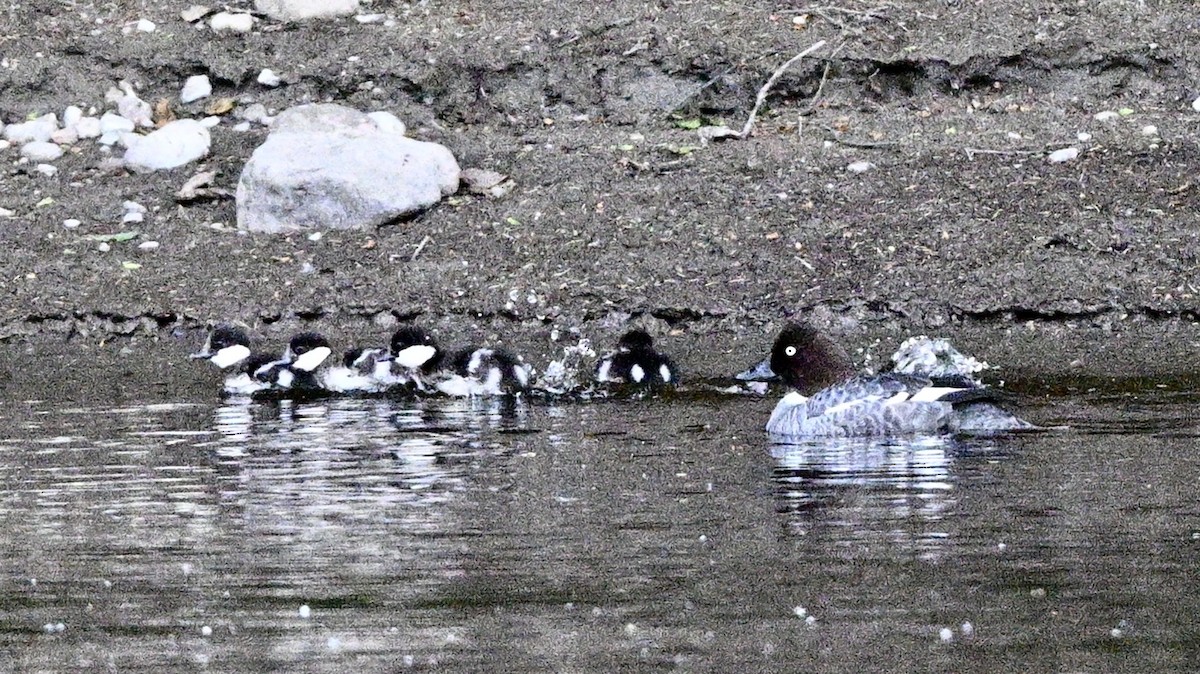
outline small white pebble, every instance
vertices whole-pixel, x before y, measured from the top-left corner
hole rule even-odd
[[[857,161],[850,164],[846,167],[846,170],[853,173],[862,173],[875,168],[874,164],[868,161]]]
[[[944,627],[939,630],[939,637],[942,642],[949,642],[953,640],[953,631],[948,627]]]
[[[1077,135],[1077,139],[1081,142],[1086,142],[1092,140],[1092,134],[1085,132],[1078,132]]]
[[[247,132],[251,129],[251,123],[248,121],[243,121],[231,127],[233,131],[242,133]]]
[[[698,541],[702,543],[707,542],[708,539],[706,535],[703,534],[698,537]]]
[[[40,163],[35,166],[35,171],[48,177],[52,177],[58,173],[58,168],[50,164]]]
[[[402,657],[402,662],[403,666],[411,668],[415,665],[415,658],[412,654],[407,654]]]
[[[1147,125],[1142,128],[1141,133],[1145,136],[1158,136],[1158,130],[1155,125]]]
[[[126,212],[121,219],[122,223],[139,223],[144,221],[144,214],[141,212]]]
[[[1034,598],[1044,598],[1048,592],[1043,588],[1035,588],[1030,591],[1030,596]]]
[[[814,626],[817,621],[817,617],[810,615],[805,618],[805,624],[810,627]]]
[[[103,586],[106,588],[111,588],[113,585],[112,581],[107,579],[103,581]]]
[[[226,31],[231,32],[246,33],[252,30],[253,26],[253,17],[247,13],[241,13],[219,12],[211,17],[210,22],[210,27],[217,32],[222,32]]]
[[[1007,549],[1007,544],[1003,542],[1001,542],[997,544],[997,548],[999,551],[1003,551]]]
[[[256,78],[258,83],[268,87],[276,87],[280,85],[282,80],[272,69],[263,69]]]
[[[73,229],[77,228],[81,225],[81,221],[77,219],[68,219],[63,221],[63,226],[68,229]]]
[[[1108,121],[1116,119],[1120,116],[1118,112],[1110,110],[1107,110],[1096,113],[1093,118],[1098,121]]]
[[[131,200],[127,200],[123,202],[122,207],[126,212],[136,212],[145,213],[147,209],[139,203]]]
[[[639,630],[637,625],[633,623],[627,623],[624,627],[624,631],[627,637],[632,637],[636,636]]]
[[[313,232],[308,235],[307,238],[310,241],[315,242],[320,241],[323,237],[323,232]]]
[[[1023,136],[1019,133],[1011,131],[1006,133],[1006,137],[1011,140],[1022,140]]]
[[[157,26],[154,22],[147,19],[141,19],[136,22],[135,27],[137,31],[147,33],[154,32]]]
[[[328,650],[333,651],[340,651],[342,644],[341,639],[335,636],[330,636],[327,640],[326,645]]]
[[[312,612],[310,607],[306,604],[300,606],[299,610],[299,614],[300,618],[305,619],[309,619]]]
[[[208,637],[212,635],[212,629],[209,625],[205,625],[201,627],[201,632],[202,636]]]
[[[1118,627],[1115,627],[1110,630],[1110,636],[1117,639],[1122,638],[1124,634],[1123,630]]]
[[[1072,147],[1068,147],[1054,151],[1047,156],[1047,160],[1051,163],[1061,163],[1073,160],[1078,156],[1079,152],[1078,148]]]
[[[1194,111],[1200,112],[1200,96],[1192,102],[1191,106]]]
[[[152,240],[148,240],[143,242],[138,245],[138,249],[145,251],[157,250],[160,246],[160,242]]]
[[[45,623],[42,628],[45,633],[51,634],[55,632],[55,627],[53,623]]]
[[[968,621],[961,623],[960,631],[963,636],[972,636],[974,633],[974,628],[972,623]]]
[[[65,624],[62,622],[58,622],[54,624],[53,628],[56,633],[63,633],[66,628]]]
[[[184,576],[190,575],[193,571],[193,564],[186,562],[180,564],[180,570]]]
[[[100,242],[97,247],[100,252],[109,252],[111,249],[111,245],[106,242]]]
[[[794,607],[793,612],[796,616],[800,618],[804,618],[807,614],[807,609],[803,606],[798,606]]]

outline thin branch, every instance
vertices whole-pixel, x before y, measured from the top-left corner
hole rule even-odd
[[[775,70],[758,92],[755,104],[748,118],[741,131],[737,134],[739,138],[748,138],[761,108],[775,83],[781,78],[785,71],[795,63],[826,45],[826,40],[820,40],[787,61]]]

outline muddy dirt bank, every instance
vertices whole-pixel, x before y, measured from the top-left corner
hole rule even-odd
[[[0,176],[0,206],[16,213],[3,224],[0,376],[19,387],[31,365],[79,363],[98,390],[161,380],[165,388],[214,384],[177,357],[198,344],[208,321],[243,320],[272,346],[303,325],[343,339],[382,340],[397,320],[421,319],[445,340],[494,339],[525,349],[536,364],[558,348],[549,335],[579,330],[603,347],[632,320],[651,326],[687,370],[706,377],[724,374],[757,356],[786,316],[807,315],[845,336],[847,347],[886,355],[906,333],[941,333],[1015,377],[1185,375],[1200,368],[1198,180],[1199,23],[1190,4],[1111,0],[1070,5],[1049,2],[849,4],[816,10],[799,4],[601,2],[569,11],[531,2],[374,3],[395,25],[338,21],[289,26],[262,21],[251,35],[213,35],[182,22],[175,4],[22,3],[1,12],[0,114],[7,123],[72,104],[102,106],[104,91],[122,78],[135,83],[145,99],[175,98],[186,76],[209,74],[218,95],[275,109],[323,100],[396,112],[415,136],[450,146],[464,167],[492,168],[512,177],[514,189],[496,200],[464,193],[417,218],[368,232],[328,232],[320,239],[239,234],[232,200],[177,204],[175,190],[198,170],[213,169],[228,188],[267,130],[215,128],[213,152],[202,164],[147,176],[107,170],[96,144],[81,141],[47,178],[4,149],[10,168]],[[762,84],[781,63],[821,38],[830,45],[780,78],[751,138],[704,145],[689,127],[696,120],[742,125]],[[118,231],[124,199],[151,209],[137,240],[102,253],[85,235]],[[123,35],[121,23],[145,16],[159,24],[155,33]],[[262,67],[283,74],[285,85],[271,90],[254,82]],[[1074,161],[1050,164],[1045,154],[1068,146],[1081,150]],[[201,103],[175,106],[180,116],[201,116]],[[142,239],[162,243],[154,252],[135,248]],[[62,228],[67,217],[84,221],[76,231]],[[871,162],[862,173],[846,170],[853,162]]]

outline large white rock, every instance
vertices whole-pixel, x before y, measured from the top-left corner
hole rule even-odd
[[[24,144],[32,142],[46,142],[58,128],[57,116],[51,113],[23,123],[11,124],[4,128],[4,137],[15,144]]]
[[[179,167],[207,155],[211,141],[209,130],[201,122],[190,119],[181,119],[169,123],[146,136],[139,139],[128,148],[124,156],[126,165],[137,170],[153,171]]]
[[[356,14],[359,10],[359,0],[255,0],[255,7],[259,11],[278,21],[298,21],[317,18],[326,18]]]
[[[439,144],[414,140],[381,126],[365,114],[343,106],[331,104],[309,104],[288,109],[276,117],[267,140],[257,148],[242,171],[236,194],[238,226],[244,230],[276,232],[305,228],[340,229],[373,227],[426,208],[458,189],[460,168],[450,151]]]

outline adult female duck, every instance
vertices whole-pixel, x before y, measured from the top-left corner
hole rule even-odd
[[[767,432],[779,435],[812,437],[829,436],[877,436],[968,432],[983,433],[1035,428],[997,406],[998,392],[979,384],[967,376],[927,376],[923,374],[894,372],[875,375],[856,374],[846,351],[810,326],[793,322],[786,326],[776,340],[769,356],[757,366],[736,376],[745,380],[782,379],[792,390],[779,401],[767,425]]]

